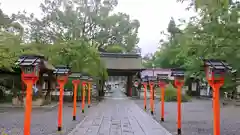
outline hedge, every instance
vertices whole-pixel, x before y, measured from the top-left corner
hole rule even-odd
[[[165,101],[168,102],[173,102],[177,101],[177,89],[175,88],[174,87],[171,83],[169,83],[166,88],[165,93]],[[182,94],[182,102],[187,102],[191,100],[191,97],[185,94]]]

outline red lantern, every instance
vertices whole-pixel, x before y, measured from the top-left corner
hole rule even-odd
[[[216,135],[220,135],[220,113],[219,92],[220,88],[224,83],[224,76],[227,70],[231,70],[232,69],[225,61],[213,59],[204,59],[204,66],[206,74],[206,79],[207,79],[210,86],[212,87],[213,91],[213,117],[214,115],[213,122],[213,134]]]
[[[24,135],[30,135],[31,116],[32,106],[32,89],[33,85],[37,82],[39,75],[39,64],[41,61],[41,56],[28,55],[24,55],[19,58],[16,64],[19,65],[22,71],[21,77],[22,81],[26,84],[27,87],[26,92],[26,96],[25,111],[24,128]]]
[[[62,114],[63,102],[63,98],[64,86],[67,82],[68,77],[70,73],[70,68],[67,66],[57,66],[55,71],[53,72],[55,73],[57,77],[57,81],[59,85],[60,89],[59,90],[60,94],[59,95],[59,102],[58,117],[58,131],[61,131],[62,129]]]
[[[182,101],[181,96],[181,91],[182,87],[184,84],[184,69],[178,68],[170,70],[172,71],[172,76],[174,76],[174,83],[177,88],[177,102],[178,100],[177,107],[178,105],[177,110],[177,129],[178,127],[177,131],[177,134],[180,135],[181,135],[181,99]]]

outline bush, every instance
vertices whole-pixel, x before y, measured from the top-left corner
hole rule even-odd
[[[177,89],[175,88],[174,87],[171,83],[169,83],[166,88],[165,93],[165,101],[168,102],[173,102],[177,101]],[[191,97],[187,95],[182,94],[182,102],[187,102],[191,100]]]

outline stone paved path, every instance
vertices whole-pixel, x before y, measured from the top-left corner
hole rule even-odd
[[[95,107],[93,108],[92,113],[88,114],[82,122],[76,126],[76,128],[68,135],[172,135],[160,125],[147,114],[140,109],[133,101],[122,95],[121,91],[117,89],[116,89],[113,95],[114,96],[108,96],[105,100]],[[116,95],[119,95],[119,98],[116,97]]]
[[[79,101],[77,104],[77,120],[75,121],[72,120],[72,103],[69,103],[65,102],[63,106],[63,122],[62,129],[64,129],[60,132],[57,132],[58,111],[58,107],[50,108],[35,108],[32,110],[31,121],[31,135],[66,135],[75,128],[77,124],[83,120],[85,116],[91,110],[86,107],[85,112],[87,113],[82,114],[81,111],[81,104]],[[0,135],[23,135],[24,112],[24,108],[0,108],[0,110],[4,110],[3,111],[0,115]],[[94,108],[97,104],[98,103],[93,103],[91,108]]]
[[[193,98],[191,102],[183,103],[182,104],[182,134],[185,135],[213,135],[213,125],[212,120],[213,122],[212,105],[211,100],[201,100],[195,99]],[[221,135],[240,135],[240,116],[239,118],[240,107],[228,106],[223,106],[225,107],[221,107]],[[176,124],[177,116],[177,103],[175,102],[165,102],[165,122],[162,122],[161,125],[163,126],[174,135],[176,134],[177,128],[177,122]],[[157,120],[160,124],[160,107],[161,107],[159,100],[155,100],[155,110],[153,118]],[[138,106],[142,108],[142,111],[144,108],[144,104],[143,100],[138,100],[137,98],[134,102],[139,105]],[[147,111],[150,115],[150,102],[148,99],[147,104]]]

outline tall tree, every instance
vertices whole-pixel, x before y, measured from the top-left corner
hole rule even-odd
[[[239,70],[240,66],[238,62],[240,59],[239,54],[240,49],[239,48],[240,45],[239,34],[238,28],[239,30],[240,25],[237,20],[238,18],[237,14],[240,10],[239,2],[233,2],[227,6],[229,7],[222,6],[220,9],[218,5],[214,6],[211,6],[213,12],[207,12],[211,10],[202,9],[197,13],[199,13],[197,17],[192,17],[190,21],[186,24],[186,28],[182,30],[177,33],[173,33],[175,29],[179,29],[174,24],[173,20],[170,21],[168,29],[169,35],[169,40],[161,41],[161,48],[154,54],[155,58],[153,62],[158,66],[168,68],[182,66],[186,68],[188,72],[188,75],[199,75],[201,68],[202,63],[201,62],[200,57],[221,59],[225,60],[235,68]]]
[[[28,32],[26,34],[29,40],[36,42],[44,43],[52,43],[56,42],[60,40],[72,40],[83,39],[86,41],[94,43],[95,47],[105,47],[113,45],[119,45],[124,48],[125,52],[130,52],[136,48],[139,40],[137,35],[140,24],[138,20],[130,20],[129,15],[122,13],[111,14],[113,10],[117,5],[117,0],[103,0],[105,1],[97,0],[46,0],[41,4],[41,8],[44,15],[43,19],[36,19],[33,14],[28,16],[24,13],[20,13],[16,15],[18,20],[25,25],[29,26]]]

